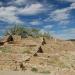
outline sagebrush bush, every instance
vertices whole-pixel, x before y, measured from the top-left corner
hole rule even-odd
[[[10,35],[8,34],[15,35],[19,35],[23,38],[25,38],[29,36],[36,37],[45,37],[49,38],[50,36],[51,35],[47,32],[46,31],[43,35],[42,32],[40,34],[40,30],[35,28],[29,28],[22,25],[14,25],[14,26],[8,29],[5,33],[5,35]]]
[[[34,67],[30,70],[36,72],[38,71],[38,69]]]

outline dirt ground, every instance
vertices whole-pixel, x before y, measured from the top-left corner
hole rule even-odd
[[[75,75],[75,43],[70,41],[59,40],[55,39],[45,39],[45,43],[44,41],[42,44],[41,39],[35,39],[31,38],[33,39],[25,39],[20,42],[22,43],[14,44],[7,44],[7,43],[3,46],[0,47],[0,68],[1,72],[0,70],[0,75],[14,75],[18,74],[19,75]]]
[[[24,72],[20,71],[0,71],[0,75],[75,75],[75,72],[71,71],[66,71],[68,72],[63,71],[57,72],[53,72],[49,74],[35,73],[37,72],[27,71]]]
[[[51,75],[49,74],[45,74],[37,73],[30,71],[23,72],[19,71],[16,72],[12,71],[0,71],[0,75]]]

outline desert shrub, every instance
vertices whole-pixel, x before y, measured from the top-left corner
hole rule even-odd
[[[39,37],[40,36],[39,31],[38,29],[32,28],[31,27],[30,35],[33,37]]]
[[[47,74],[49,74],[52,73],[48,70],[46,70],[39,73]]]
[[[31,70],[31,71],[36,72],[39,70],[36,68],[34,66]]]
[[[8,34],[15,35],[19,35],[23,38],[25,38],[29,36],[36,37],[45,37],[49,38],[50,36],[51,35],[47,32],[43,33],[45,34],[40,33],[40,29],[33,28],[29,28],[22,25],[14,25],[13,27],[9,28],[8,29],[5,33],[5,35],[10,35]]]
[[[28,30],[22,26],[20,25],[14,25],[14,26],[8,29],[5,33],[5,35],[10,35],[8,34],[15,35],[19,35],[23,37],[27,37],[28,33]]]
[[[43,34],[43,38],[44,37],[50,38],[51,37],[49,33],[50,32],[46,32]]]
[[[25,53],[30,54],[32,53],[28,50],[24,50],[26,51],[23,51],[23,55]]]

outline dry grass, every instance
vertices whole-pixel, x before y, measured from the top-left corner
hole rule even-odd
[[[5,69],[5,67],[8,71],[8,66],[10,70],[14,70],[16,66],[17,67],[20,67],[20,63],[23,63],[24,67],[28,70],[30,70],[34,72],[39,72],[44,74],[48,74],[54,71],[57,72],[59,68],[59,70],[61,70],[65,69],[65,71],[70,70],[70,71],[73,70],[75,71],[75,44],[69,41],[65,41],[50,39],[46,39],[46,44],[41,46],[43,51],[43,53],[37,53],[37,56],[35,57],[34,58],[33,54],[38,51],[37,50],[39,47],[41,42],[39,41],[42,41],[38,39],[38,40],[36,39],[35,41],[35,37],[33,40],[33,38],[29,39],[32,40],[36,42],[38,46],[32,47],[34,46],[30,46],[32,43],[32,41],[29,46],[27,45],[27,46],[23,43],[27,43],[25,42],[21,42],[20,45],[9,45],[9,44],[5,47],[0,47],[0,51],[4,52],[2,53],[4,54],[0,54],[0,58],[3,58],[3,60],[0,59],[0,68]],[[16,61],[17,61],[17,63],[13,62]],[[20,68],[17,70],[21,70]],[[29,40],[28,38],[27,42]],[[30,58],[29,60],[27,59]],[[32,56],[29,56],[30,55]],[[11,69],[12,68],[14,69]]]

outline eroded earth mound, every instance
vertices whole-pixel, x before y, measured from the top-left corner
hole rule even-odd
[[[67,41],[51,38],[41,38],[43,37],[37,38],[28,37],[30,38],[21,39],[20,37],[17,37],[17,39],[15,38],[16,39],[14,42],[14,38],[11,42],[11,38],[9,41],[1,41],[0,43],[4,43],[0,45],[0,70],[4,70],[19,71],[24,71],[28,70],[36,72],[45,73],[59,73],[62,72],[60,73],[64,72],[62,73],[66,72],[68,73],[68,72],[72,71],[72,73],[75,72],[75,43],[71,41]],[[70,73],[67,75],[71,75]]]

